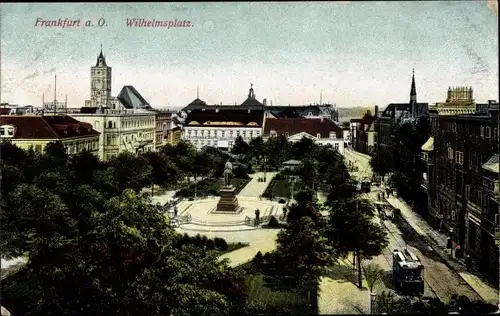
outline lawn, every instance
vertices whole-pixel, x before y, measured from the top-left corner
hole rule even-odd
[[[274,179],[269,185],[265,192],[264,192],[263,196],[268,198],[279,197],[286,198],[290,196],[291,191],[291,185],[289,181],[285,179],[286,180],[278,180]]]

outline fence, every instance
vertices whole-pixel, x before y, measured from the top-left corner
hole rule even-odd
[[[246,216],[245,219],[245,225],[254,226],[258,226],[265,223],[269,223],[270,219],[275,215],[268,215],[266,216],[260,217],[258,223],[257,222],[255,217],[250,217]]]

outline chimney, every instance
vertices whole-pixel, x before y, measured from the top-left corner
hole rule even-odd
[[[263,105],[266,106],[267,104],[267,100],[265,97],[263,100]]]
[[[323,121],[323,116],[321,116],[320,121],[321,119],[321,124]]]
[[[375,105],[375,117],[378,117],[379,110],[379,106],[377,105]]]

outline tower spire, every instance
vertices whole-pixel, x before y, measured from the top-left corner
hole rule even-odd
[[[197,99],[199,99],[199,86],[197,86]]]
[[[413,67],[412,74],[412,79],[410,95],[410,101],[409,103],[410,107],[411,117],[415,118],[416,111],[417,95],[416,91],[415,76],[414,69]]]
[[[410,95],[410,102],[415,101],[416,103],[416,93],[415,76],[414,69],[413,67],[412,76],[411,88]]]

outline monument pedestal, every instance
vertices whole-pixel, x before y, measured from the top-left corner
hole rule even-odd
[[[224,187],[220,190],[219,195],[220,193],[220,199],[217,205],[216,212],[225,213],[237,213],[241,212],[241,207],[239,207],[237,198],[236,197],[235,187]]]

